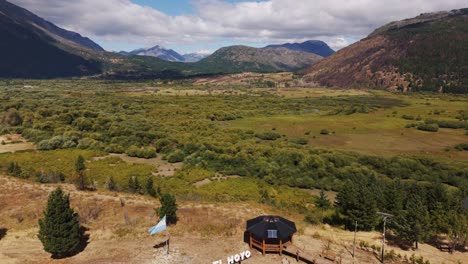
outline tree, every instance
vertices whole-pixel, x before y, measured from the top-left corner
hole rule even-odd
[[[39,233],[38,237],[42,243],[45,251],[51,253],[53,257],[59,257],[59,258],[67,256],[76,250],[83,238],[83,232],[79,222],[79,216],[70,206],[70,200],[69,195],[64,194],[60,187],[59,187],[49,195],[46,211],[44,211],[44,218],[39,220]]]
[[[153,180],[151,176],[147,179],[146,186],[146,193],[151,196],[154,197],[156,197],[157,194],[155,188],[154,190]]]
[[[315,202],[315,206],[323,210],[329,209],[331,207],[331,203],[327,196],[323,190],[321,190],[319,196]]]
[[[75,171],[77,172],[78,176],[78,189],[81,190],[85,190],[86,188],[86,181],[85,177],[84,172],[86,168],[85,163],[85,159],[82,157],[84,156],[79,155],[75,163]]]
[[[377,225],[378,221],[376,214],[377,210],[376,196],[370,181],[362,179],[347,180],[342,189],[337,196],[337,210],[341,215],[347,228],[352,230],[356,221],[358,221],[361,229],[367,231],[372,230]]]
[[[168,193],[166,193],[161,195],[160,199],[161,207],[157,208],[156,212],[159,217],[164,217],[162,216],[166,215],[166,218],[167,224],[175,224],[178,220],[177,213],[176,215],[177,210],[176,197]]]
[[[430,219],[427,207],[424,203],[423,198],[418,194],[414,192],[410,194],[408,199],[406,203],[406,209],[403,214],[395,219],[397,228],[397,232],[400,237],[407,241],[411,243],[415,243],[415,248],[418,249],[419,242],[423,242],[430,237],[431,233],[430,226]]]

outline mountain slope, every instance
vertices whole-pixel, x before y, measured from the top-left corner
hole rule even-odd
[[[2,9],[0,12],[0,35],[2,39],[0,42],[0,77],[11,78],[43,78],[66,77],[98,74],[101,70],[101,64],[93,60],[87,60],[81,57],[63,50],[58,47],[55,39],[36,27],[24,21],[20,21],[13,19],[5,14]]]
[[[197,62],[202,60],[209,56],[209,54],[203,53],[190,53],[182,55],[184,58],[184,62],[189,62],[187,63],[193,62]]]
[[[287,71],[298,70],[317,62],[323,58],[317,55],[299,51],[295,51],[284,48],[255,48],[244,46],[232,46],[219,49],[214,54],[195,64],[197,66],[206,71],[227,73],[244,72],[248,71],[259,72]]]
[[[139,49],[128,52],[123,52],[125,51],[119,52],[119,53],[123,55],[130,55],[149,56],[156,57],[163,60],[168,61],[182,62],[186,59],[181,55],[175,51],[171,49],[165,49],[158,45],[148,49]]]
[[[77,33],[60,28],[53,24],[41,18],[25,9],[10,3],[4,0],[0,0],[0,12],[8,15],[11,19],[32,25],[37,27],[48,33],[59,41],[64,40],[71,42],[77,45],[98,51],[103,51],[104,49],[94,42],[88,38],[84,37]]]
[[[327,57],[333,54],[335,51],[330,48],[325,42],[317,40],[311,40],[301,43],[289,43],[277,45],[270,45],[266,47],[272,47],[274,48],[279,47],[283,47],[291,50],[302,51],[304,52],[316,54],[323,57]]]
[[[428,14],[424,14],[414,18],[390,23],[376,30],[366,38],[352,45],[341,50],[329,57],[303,71],[306,75],[303,81],[327,86],[365,88],[382,88],[394,90],[414,91],[418,90],[463,93],[468,93],[468,9]]]

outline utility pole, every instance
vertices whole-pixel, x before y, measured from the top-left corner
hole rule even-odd
[[[383,230],[382,247],[381,258],[381,262],[384,263],[384,258],[385,250],[384,252],[385,241],[385,237],[386,231],[385,233],[386,227],[386,223],[388,218],[393,217],[393,215],[386,213],[381,212],[377,212],[377,214],[383,217]]]
[[[353,246],[353,264],[354,262],[355,255],[356,239],[357,227],[358,223],[357,225],[358,222],[356,220],[355,225],[354,239]]]

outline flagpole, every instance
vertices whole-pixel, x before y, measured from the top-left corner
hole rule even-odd
[[[166,229],[166,236],[167,238],[166,243],[167,251],[167,255],[169,255],[169,241],[170,237],[167,227]]]

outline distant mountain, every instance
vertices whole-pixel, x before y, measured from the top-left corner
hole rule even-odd
[[[87,59],[61,48],[67,45],[74,46],[69,49],[89,50],[93,50],[87,46],[93,46],[93,42],[75,33],[61,29],[29,12],[6,1],[0,0],[0,77],[9,78],[46,78],[80,76],[97,74],[101,72],[101,62],[91,59]],[[99,46],[94,46],[97,50]]]
[[[148,49],[138,49],[128,52],[123,51],[119,52],[120,54],[125,55],[133,55],[146,56],[150,56],[158,58],[167,61],[180,62],[185,61],[185,58],[181,55],[175,51],[171,49],[165,49],[158,45]]]
[[[295,51],[285,48],[280,47],[276,48],[271,47],[267,48],[256,48],[244,46],[233,46],[222,48],[203,60],[197,63],[197,66],[205,70],[209,69],[210,71],[228,73],[253,71],[256,72],[289,71],[297,70],[313,64],[321,60],[321,56],[300,51]]]
[[[209,54],[203,53],[191,53],[182,55],[184,58],[184,62],[197,62],[202,60],[209,56]]]
[[[316,54],[323,57],[327,57],[333,54],[335,51],[328,46],[325,42],[317,40],[311,40],[301,43],[289,43],[277,45],[270,45],[266,47],[283,47],[291,50],[302,51],[304,52]]]
[[[94,50],[99,51],[104,51],[104,49],[94,42],[88,38],[84,37],[77,33],[60,28],[53,24],[41,18],[25,9],[10,3],[4,0],[0,0],[0,12],[7,16],[11,19],[15,21],[31,25],[40,29],[46,33],[53,38],[60,42],[70,42],[74,44]]]
[[[468,8],[446,12],[441,12],[425,14],[409,19],[390,23],[376,30],[366,38],[339,51],[318,63],[304,70],[305,76],[303,81],[322,85],[347,88],[347,87],[364,88],[381,88],[393,90],[414,91],[420,90],[441,92],[468,93]]]

